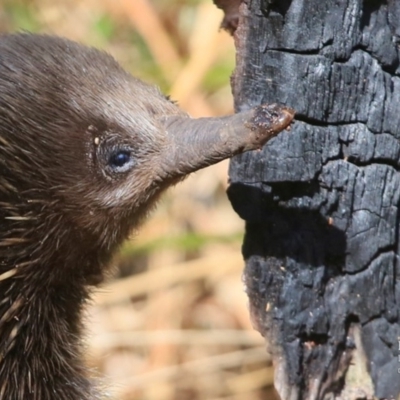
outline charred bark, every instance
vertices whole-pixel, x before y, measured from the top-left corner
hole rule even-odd
[[[243,252],[246,263],[245,278],[252,316],[256,328],[267,338],[276,366],[276,386],[283,399],[327,399],[398,398],[400,391],[400,290],[399,271],[400,127],[400,76],[399,55],[400,33],[400,2],[372,0],[247,0],[240,4],[238,26],[235,33],[237,52],[237,67],[232,79],[236,111],[242,111],[263,103],[279,102],[295,109],[297,119],[290,132],[285,131],[266,145],[261,152],[251,152],[237,156],[231,161],[229,197],[234,208],[247,223]]]

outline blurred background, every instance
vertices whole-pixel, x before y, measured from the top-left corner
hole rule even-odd
[[[148,399],[153,400],[220,400],[270,399],[275,396],[272,387],[273,372],[263,339],[252,328],[241,277],[243,266],[240,250],[244,225],[231,208],[226,196],[228,162],[224,162],[193,175],[168,193],[138,234],[133,234],[114,261],[114,266],[109,281],[96,291],[86,316],[87,362],[98,374],[103,385],[112,398],[118,400]],[[219,28],[223,13],[207,0],[0,0],[0,32],[22,31],[53,33],[103,49],[111,54],[132,74],[157,85],[193,117],[221,115],[233,112],[230,79],[235,63],[234,40]]]

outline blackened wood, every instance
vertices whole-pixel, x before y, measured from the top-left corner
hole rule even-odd
[[[297,110],[297,121],[290,132],[284,132],[267,144],[261,152],[251,152],[235,157],[231,163],[229,196],[234,208],[246,222],[246,234],[243,251],[246,262],[245,278],[254,325],[268,340],[276,365],[276,385],[282,399],[372,398],[398,398],[400,391],[400,315],[399,249],[400,149],[400,78],[399,55],[400,33],[400,2],[396,0],[379,1],[367,0],[248,0],[241,3],[235,39],[238,53],[236,70],[232,79],[236,110],[241,111],[262,103],[280,102]]]

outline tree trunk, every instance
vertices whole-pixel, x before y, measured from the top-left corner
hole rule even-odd
[[[247,0],[225,17],[225,25],[236,34],[237,66],[232,80],[236,111],[241,111],[262,103],[280,102],[297,110],[295,125],[267,144],[263,150],[236,156],[231,163],[229,196],[234,208],[246,222],[246,234],[243,249],[246,266],[244,275],[254,325],[268,340],[276,368],[275,384],[282,399],[343,399],[398,398],[400,391],[400,269],[399,260],[400,138],[400,78],[399,55],[400,31],[400,0]],[[226,1],[221,0],[216,3],[223,8]]]

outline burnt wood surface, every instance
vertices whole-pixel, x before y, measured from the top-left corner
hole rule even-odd
[[[236,32],[237,64],[232,80],[236,111],[241,111],[262,103],[279,102],[294,108],[297,113],[294,125],[267,144],[262,151],[242,154],[231,160],[229,196],[235,210],[246,222],[246,234],[242,251],[246,262],[245,279],[254,326],[267,338],[276,366],[275,386],[283,399],[372,398],[398,398],[400,391],[399,244],[400,152],[400,82],[399,49],[400,39],[400,1],[324,0],[247,0],[239,6]]]

